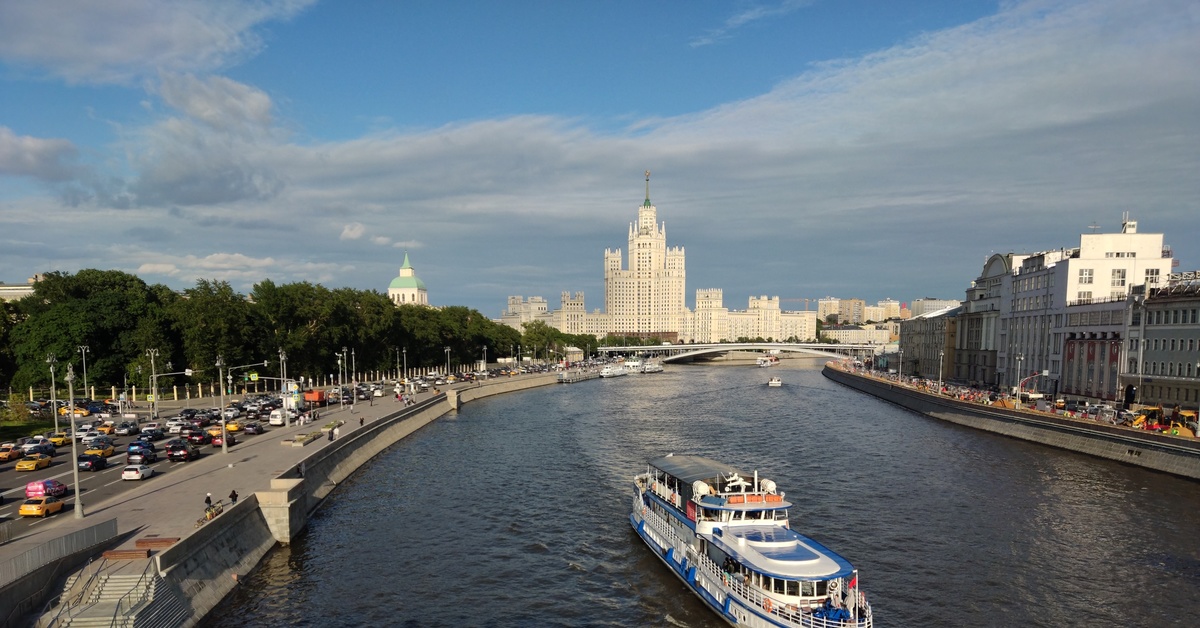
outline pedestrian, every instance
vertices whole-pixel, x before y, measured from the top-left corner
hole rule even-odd
[[[364,424],[364,418],[362,417],[360,417],[359,422],[361,428]]]
[[[207,493],[204,501],[206,506],[206,509],[210,507],[211,507],[212,504],[211,493]]]
[[[327,433],[328,439],[331,443],[334,439],[334,430],[331,430]]]
[[[238,498],[238,494],[236,490],[232,490],[229,496],[229,498],[231,501],[231,505],[236,505]]]
[[[340,437],[340,427],[335,427],[332,433],[335,439]]]

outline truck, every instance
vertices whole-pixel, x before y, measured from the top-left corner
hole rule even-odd
[[[314,407],[324,407],[328,403],[325,390],[313,389],[304,392],[303,399],[306,404],[309,404]]]

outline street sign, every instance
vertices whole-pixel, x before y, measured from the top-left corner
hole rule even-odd
[[[249,375],[251,381],[257,382],[259,378],[259,376],[257,372],[251,372]]]
[[[289,382],[288,385],[288,390],[291,392],[295,393],[295,392],[299,391],[300,388],[297,382]]]
[[[155,395],[151,394],[147,394],[149,395],[146,395],[146,401],[151,402],[155,401]]]

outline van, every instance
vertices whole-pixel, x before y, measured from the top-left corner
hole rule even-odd
[[[283,426],[287,422],[285,413],[290,411],[282,409],[275,409],[270,412],[268,422],[270,426]]]

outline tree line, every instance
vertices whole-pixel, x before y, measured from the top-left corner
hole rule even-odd
[[[448,346],[452,365],[477,364],[485,352],[490,363],[511,356],[520,346],[525,358],[562,357],[568,345],[591,351],[599,344],[593,337],[564,334],[542,323],[527,324],[523,332],[493,321],[476,310],[460,306],[433,308],[416,305],[394,305],[386,295],[376,291],[326,287],[306,282],[277,284],[268,279],[254,285],[248,294],[240,294],[224,281],[202,279],[181,293],[122,271],[87,269],[75,273],[53,272],[45,274],[26,298],[0,304],[0,380],[18,397],[30,388],[48,391],[51,383],[50,356],[54,358],[57,389],[65,390],[64,376],[68,365],[74,366],[76,394],[82,395],[84,358],[88,384],[98,390],[148,384],[152,368],[160,374],[193,369],[193,376],[176,375],[157,378],[159,386],[218,381],[217,356],[228,366],[268,361],[262,375],[280,376],[280,351],[284,353],[289,378],[336,373],[342,348],[352,349],[357,371],[394,371],[406,361],[409,369],[445,366]]]

